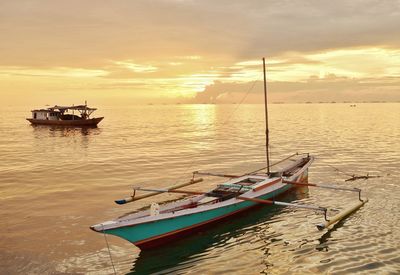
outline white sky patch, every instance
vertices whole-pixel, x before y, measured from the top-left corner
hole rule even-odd
[[[357,49],[343,49],[308,55],[305,57],[311,60],[320,61],[325,69],[327,71],[335,73],[335,71],[349,77],[353,76],[358,77],[372,77],[395,76],[400,74],[400,50],[380,48],[361,48]]]
[[[174,58],[189,60],[198,60],[202,59],[202,56],[196,55],[192,55],[188,56],[177,56]]]
[[[169,62],[168,65],[173,66],[178,66],[184,64],[181,62]]]
[[[164,90],[167,94],[171,91],[178,93],[183,96],[189,94],[193,94],[204,91],[206,86],[212,84],[214,80],[218,76],[215,74],[194,74],[192,75],[184,75],[176,77],[156,78],[152,78],[149,82],[149,79],[142,78],[124,79],[117,80],[114,84],[116,88],[122,84],[126,89],[135,88],[138,84],[142,89],[151,90],[155,88],[153,87],[158,87],[159,89]],[[114,81],[110,81],[111,87],[113,82]]]
[[[291,52],[271,59],[267,59],[267,77],[269,81],[303,81],[308,79],[312,76],[316,76],[323,78],[333,74],[337,76],[351,78],[360,78],[398,76],[400,75],[400,50],[372,47],[366,48],[340,49],[310,54],[306,54]],[[229,80],[238,82],[249,81],[258,78],[262,71],[262,61],[261,60],[251,60],[238,62],[229,68],[237,71],[231,73]]]
[[[16,67],[0,67],[0,75],[13,76],[21,76],[44,77],[63,77],[84,78],[107,76],[110,73],[104,70],[93,69],[73,68],[61,67],[41,69],[35,69],[27,67]]]
[[[230,77],[229,76],[229,81],[238,82],[247,82],[261,79],[262,77],[262,68],[260,65],[260,69],[245,69],[239,70],[236,72],[232,73]]]
[[[243,61],[235,63],[236,66],[241,66],[245,67],[250,66],[250,67],[257,66],[261,66],[262,62],[262,61],[261,57],[259,60],[253,60]],[[266,66],[274,64],[279,64],[287,61],[283,59],[272,59],[266,58]]]
[[[247,61],[243,61],[235,63],[235,65],[240,66],[255,66],[260,65],[260,60],[251,60]]]
[[[126,68],[134,72],[139,73],[150,73],[155,72],[159,69],[156,67],[151,65],[147,65],[134,63],[128,60],[129,61],[114,61],[115,64],[122,67]]]
[[[217,77],[220,76],[216,73],[209,73],[207,74],[195,74],[184,76],[180,79],[182,82],[182,84],[178,85],[184,88],[191,92],[200,92],[204,91],[205,87],[208,85],[212,84]]]

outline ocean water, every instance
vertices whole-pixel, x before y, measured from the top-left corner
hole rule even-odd
[[[400,232],[398,228],[400,217],[400,103],[363,104],[352,107],[347,104],[282,104],[270,106],[271,160],[276,161],[296,152],[307,152],[317,157],[309,172],[309,182],[362,188],[364,196],[370,201],[358,211],[328,231],[318,231],[314,225],[323,220],[320,214],[309,211],[288,208],[263,206],[152,251],[141,251],[130,243],[113,236],[104,236],[90,230],[88,226],[117,217],[144,207],[150,203],[176,199],[177,195],[165,194],[121,206],[115,204],[114,200],[126,197],[132,193],[132,186],[163,187],[191,179],[191,172],[196,170],[240,174],[265,166],[263,105],[177,105],[118,106],[98,106],[97,116],[106,116],[97,129],[86,129],[31,126],[25,119],[33,106],[0,109],[0,220],[0,274],[112,274],[113,270],[107,246],[107,240],[117,274],[333,274],[400,274]],[[355,193],[301,188],[287,194],[283,200],[325,206],[331,209],[331,215],[358,200]],[[207,178],[205,182],[190,187],[191,190],[205,191],[223,179]],[[368,174],[382,177],[348,182],[343,181],[353,174],[362,175]]]

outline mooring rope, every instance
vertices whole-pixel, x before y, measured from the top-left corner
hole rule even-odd
[[[117,274],[115,268],[112,257],[109,245],[104,229],[104,225],[102,223],[102,230],[103,234],[107,247],[109,255],[111,262],[113,268],[114,274]]]
[[[327,165],[336,171],[345,175],[351,177],[355,176],[357,174],[350,174],[343,171],[336,167],[335,167],[332,165],[327,164]]]
[[[380,178],[384,176],[380,175],[369,175],[369,173],[366,173],[366,175],[362,175],[358,173],[353,173],[351,174],[340,169],[331,165],[327,164],[330,167],[339,173],[341,173],[351,178],[349,178],[345,180],[346,182],[349,181],[353,181],[357,180],[362,179],[366,180],[372,178]],[[386,174],[389,175],[391,174]]]
[[[299,154],[297,151],[296,153],[289,156],[281,160],[274,163],[269,166],[270,167],[274,166],[283,162],[293,157],[294,156],[298,155],[302,155],[304,154]],[[263,167],[254,171],[244,174],[246,175],[250,175],[256,173],[265,169],[269,167],[268,166],[264,167]]]

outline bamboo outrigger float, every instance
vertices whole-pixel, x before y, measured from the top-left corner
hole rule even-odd
[[[267,121],[266,124],[266,148],[267,166],[252,172],[241,175],[236,175],[194,171],[193,178],[188,182],[162,189],[139,187],[133,187],[134,194],[127,198],[114,201],[121,205],[164,193],[178,193],[190,196],[184,199],[160,205],[153,203],[150,208],[113,220],[94,225],[90,227],[94,231],[118,236],[129,241],[143,250],[180,236],[185,233],[224,219],[260,204],[276,205],[318,211],[323,214],[325,221],[316,227],[320,230],[327,228],[354,212],[368,201],[361,199],[361,190],[357,188],[350,188],[338,186],[308,183],[308,170],[315,158],[307,154],[295,154],[277,163],[270,165],[269,156],[269,134]],[[285,202],[275,200],[276,197],[297,186],[304,186],[354,192],[358,193],[359,203],[331,218],[327,217],[327,208],[319,206]],[[183,187],[202,182],[202,178],[195,179],[196,175],[212,176],[229,178],[208,192],[190,191],[180,189]],[[265,59],[263,59],[264,77],[265,111],[266,120],[268,121],[265,64]],[[270,167],[289,159],[293,161],[289,164],[272,172]],[[141,196],[136,196],[136,191],[152,192]],[[267,172],[260,172],[266,168]]]

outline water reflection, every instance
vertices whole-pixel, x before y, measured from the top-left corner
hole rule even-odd
[[[200,105],[187,105],[184,107],[190,110],[190,111],[189,115],[191,123],[195,125],[202,126],[208,126],[213,127],[213,125],[215,125],[217,106],[216,105],[202,104]]]
[[[93,137],[98,135],[102,132],[102,128],[92,127],[70,127],[54,126],[32,125],[33,133],[33,138],[32,142],[36,148],[46,147],[46,151],[51,151],[55,152],[58,156],[65,155],[73,155],[77,157],[86,150],[82,149],[88,149]]]
[[[270,228],[270,224],[274,222],[274,218],[281,212],[282,207],[259,205],[250,210],[223,221],[219,223],[200,230],[187,236],[181,237],[177,240],[173,242],[154,249],[141,251],[139,255],[134,262],[130,274],[151,274],[159,272],[163,274],[183,272],[193,267],[206,260],[217,256],[220,252],[235,248],[238,244],[254,243],[259,242],[265,255],[263,261],[267,266],[268,262],[269,250],[268,246],[277,241],[283,240]],[[304,198],[308,195],[308,187],[294,189],[278,199],[285,201],[292,201]]]
[[[92,135],[96,135],[101,133],[101,129],[96,126],[92,127],[71,127],[55,126],[35,125],[31,125],[35,134],[43,135],[44,134],[49,134],[52,136],[62,137],[69,136],[81,135],[84,136]]]
[[[185,108],[186,115],[184,123],[188,125],[187,131],[181,133],[182,137],[186,144],[188,144],[193,151],[198,152],[201,150],[207,150],[212,149],[210,141],[211,137],[215,136],[216,128],[216,124],[217,106],[213,105],[203,104],[201,105],[186,105]]]
[[[152,187],[161,188],[187,178],[190,171],[197,170],[231,173],[243,173],[265,166],[264,112],[261,105],[243,105],[235,111],[235,105],[173,106],[114,106],[103,110],[110,120],[98,129],[51,129],[47,127],[32,127],[23,119],[30,107],[1,111],[0,133],[0,189],[2,205],[0,215],[7,224],[1,231],[1,248],[12,256],[1,256],[3,273],[11,274],[30,273],[50,273],[49,269],[72,257],[79,259],[66,268],[53,273],[102,273],[102,266],[109,268],[109,258],[103,237],[87,229],[90,225],[109,219],[143,206],[141,202],[122,208],[114,206],[113,200],[124,196],[132,184],[143,183]],[[225,224],[215,225],[219,230],[204,230],[203,248],[191,249],[191,239],[185,239],[176,259],[169,260],[183,270],[187,264],[194,266],[187,273],[206,274],[219,273],[253,274],[262,269],[274,274],[304,274],[351,273],[352,268],[365,268],[366,273],[399,273],[399,230],[395,230],[399,222],[400,213],[399,202],[399,173],[400,131],[399,104],[358,104],[356,108],[338,104],[289,104],[270,106],[272,155],[275,160],[294,152],[309,152],[318,157],[310,170],[310,181],[318,183],[335,183],[364,188],[371,202],[347,219],[343,226],[324,235],[313,226],[324,218],[311,212],[295,211],[285,208],[258,223],[236,227],[234,235]],[[131,269],[147,270],[142,266],[153,259],[159,271],[158,259],[144,252],[138,257],[138,251],[122,240],[110,238],[110,245],[121,248],[112,251],[119,269],[127,272]],[[303,203],[337,208],[355,200],[353,194],[338,194],[319,189],[310,189],[311,195]],[[333,170],[329,165],[350,173],[366,172],[392,175],[374,180],[343,183],[344,177]],[[386,264],[378,270],[369,270],[371,258]],[[210,180],[199,186],[198,190],[207,190],[217,182]],[[67,214],[76,218],[62,220]],[[99,258],[98,251],[105,252],[104,257]],[[235,236],[225,240],[224,235]],[[47,244],[38,248],[37,243]],[[85,244],[76,244],[84,239]]]
[[[318,240],[319,244],[314,248],[319,251],[323,251],[327,252],[329,249],[328,243],[331,238],[333,232],[334,232],[344,225],[348,217],[346,217],[335,224],[322,235]]]

